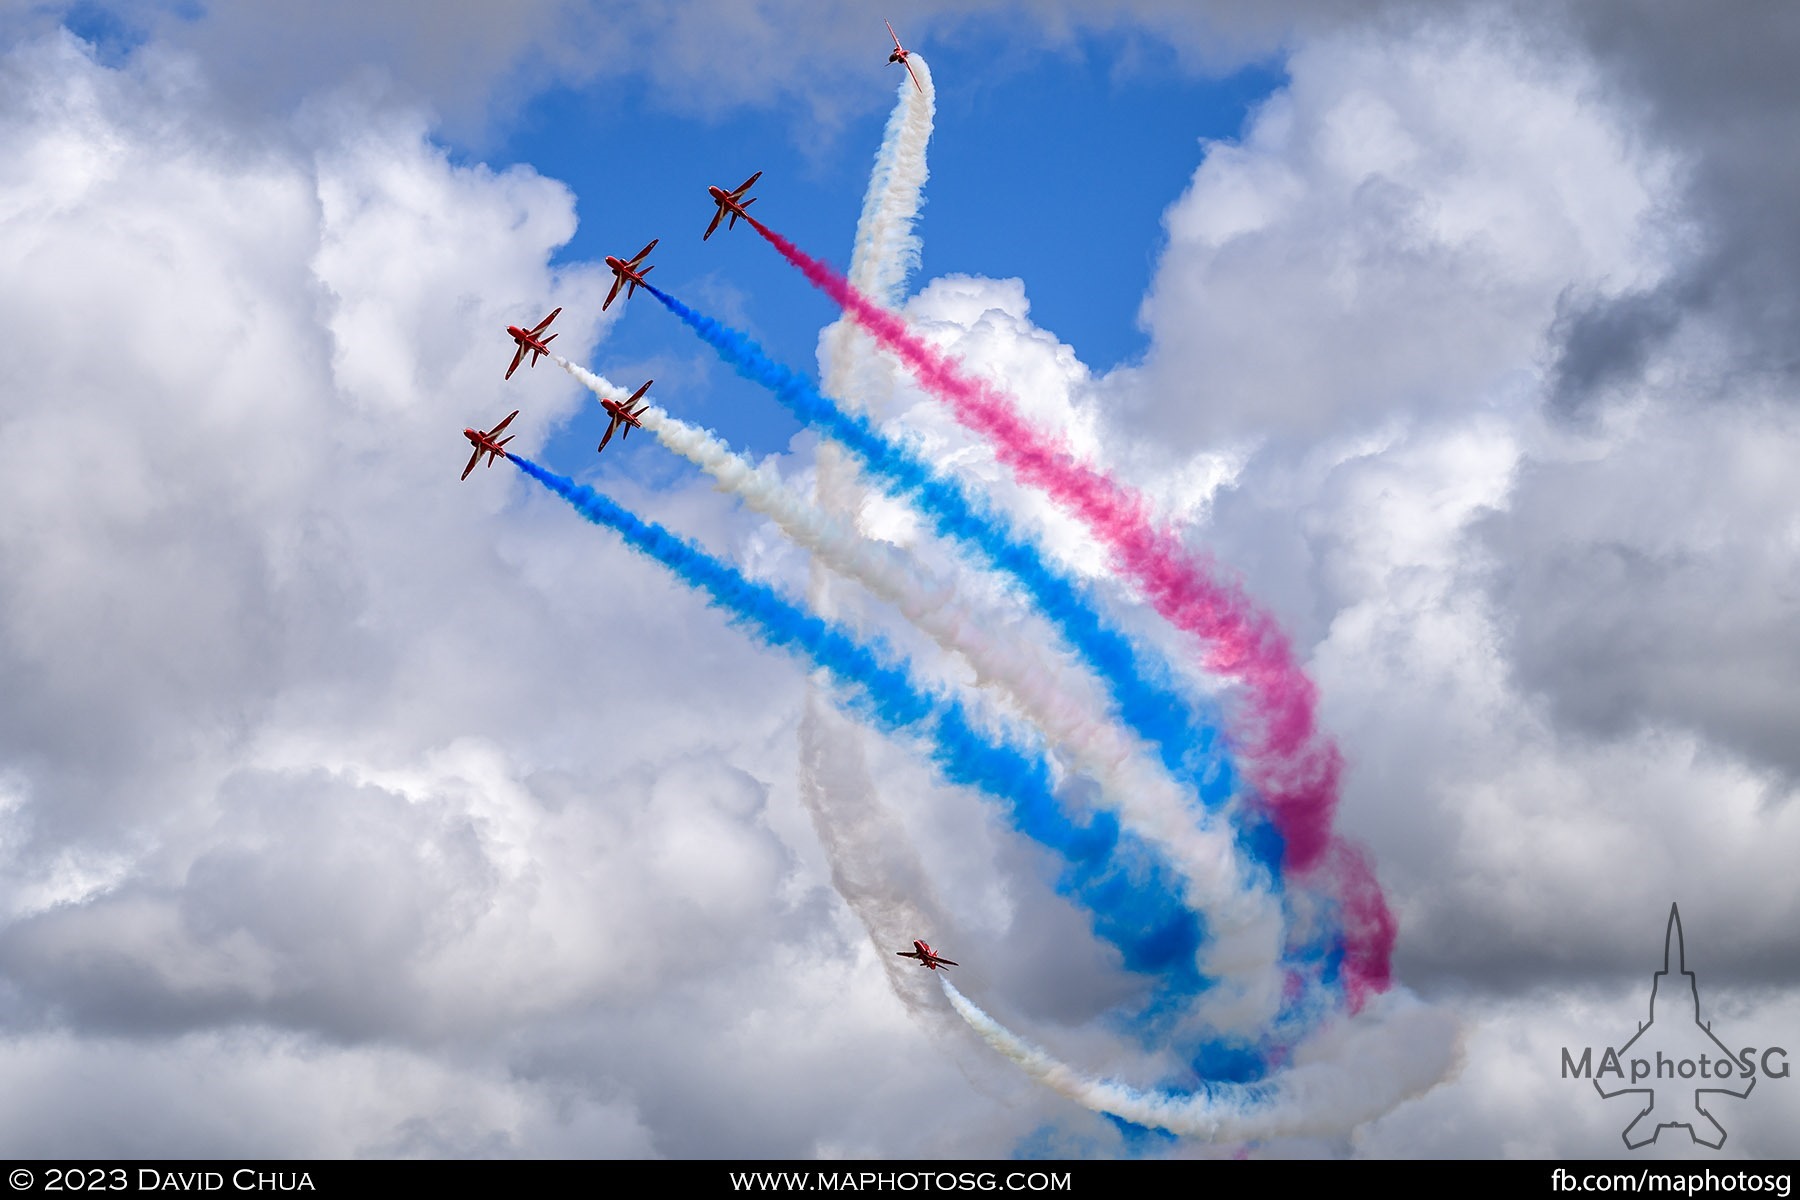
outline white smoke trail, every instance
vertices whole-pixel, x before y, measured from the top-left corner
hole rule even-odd
[[[1127,735],[1108,714],[1089,711],[1081,702],[1086,683],[1065,659],[1039,654],[1011,637],[991,633],[982,620],[958,604],[954,588],[890,546],[861,537],[847,523],[820,510],[784,484],[772,466],[754,466],[707,431],[673,417],[654,405],[643,408],[639,420],[667,447],[706,471],[720,487],[774,522],[784,534],[838,574],[855,581],[900,610],[913,625],[1007,695],[1020,712],[1097,784],[1108,807],[1120,815],[1123,827],[1164,848],[1187,883],[1183,901],[1208,919],[1209,939],[1198,968],[1236,989],[1209,999],[1208,1016],[1233,1023],[1268,1020],[1279,1003],[1277,962],[1283,931],[1280,910],[1265,875],[1253,874],[1238,854],[1232,830],[1206,816],[1140,741]],[[629,394],[584,368],[556,356],[556,361],[598,395],[622,402]]]
[[[835,888],[857,916],[878,949],[895,948],[947,927],[921,858],[893,813],[882,803],[866,763],[859,730],[823,701],[818,684],[809,683],[799,731],[799,794],[823,846]],[[933,105],[928,79],[923,98],[909,86],[891,114],[867,189],[849,271],[862,287],[897,296],[919,255],[919,243],[911,232],[925,177],[925,147],[931,132]],[[816,475],[817,500],[821,507],[853,521],[864,498],[847,452],[827,441],[819,446]],[[893,991],[916,1014],[948,1015],[925,1002],[933,994],[918,971],[906,972],[909,961],[881,953]],[[847,363],[855,353],[869,355],[866,336],[842,319],[826,333],[823,348],[828,380],[831,362]],[[808,602],[816,613],[833,616],[830,572],[815,560],[809,573]]]
[[[913,87],[911,76],[900,79],[897,102],[884,130],[859,219],[847,276],[857,288],[891,306],[900,304],[909,274],[919,264],[921,243],[914,229],[928,175],[926,151],[934,124],[935,90],[928,65],[915,53],[911,59],[921,87]],[[861,398],[865,404],[869,389],[851,386],[866,363],[888,364],[886,358],[875,353],[871,339],[852,321],[843,317],[825,331],[820,354],[824,391],[849,403]],[[827,441],[819,447],[815,498],[829,512],[848,515],[858,513],[864,497],[851,459],[836,445]],[[815,572],[809,599],[817,607],[826,601],[827,580]]]
[[[998,1026],[939,977],[950,1002],[978,1034],[1036,1078],[1090,1108],[1181,1135],[1231,1139],[1338,1132],[1384,1112],[1406,1096],[1427,1090],[1445,1074],[1456,1052],[1453,1023],[1405,1003],[1395,992],[1380,998],[1353,1021],[1310,1038],[1302,1052],[1319,1061],[1299,1061],[1264,1088],[1216,1089],[1208,1099],[1166,1096],[1084,1078]],[[927,175],[925,153],[932,129],[936,95],[928,68],[916,52],[911,58],[924,90],[902,80],[865,199],[849,271],[851,283],[890,309],[902,304],[906,277],[919,261],[920,244],[913,231]],[[827,331],[820,350],[826,392],[880,412],[880,398],[893,387],[892,364],[851,321],[841,320]],[[832,514],[854,522],[864,498],[852,461],[831,442],[821,444],[817,466],[817,505]],[[856,731],[844,724],[829,734],[822,725],[802,730],[803,757],[814,766],[857,750]],[[824,554],[816,559],[808,598],[820,609],[830,601]],[[821,830],[843,820],[840,803],[822,799],[817,817]],[[1241,964],[1248,970],[1267,961],[1266,941]],[[1046,719],[1045,731],[1059,730],[1069,747],[1082,740]],[[1102,748],[1103,738],[1089,745],[1093,756],[1103,759],[1118,747]],[[1035,676],[1019,688],[1028,694],[1045,683]],[[1127,791],[1136,783],[1119,773],[1112,781]],[[1128,752],[1113,760],[1120,764],[1142,760]],[[869,808],[880,810],[870,787]],[[1163,786],[1156,780],[1144,794]]]
[[[1089,1078],[1008,1030],[959,993],[946,977],[939,981],[952,1006],[988,1044],[1046,1086],[1089,1109],[1181,1136],[1234,1142],[1277,1137],[1341,1135],[1443,1082],[1460,1065],[1461,1045],[1457,1023],[1447,1013],[1425,1005],[1398,988],[1378,996],[1357,1015],[1329,1025],[1295,1050],[1292,1063],[1256,1084],[1209,1084],[1192,1096],[1145,1090],[1114,1081]]]
[[[909,75],[899,81],[897,102],[887,122],[867,188],[847,276],[862,291],[896,307],[901,301],[909,274],[919,264],[921,243],[914,229],[928,175],[926,152],[934,124],[935,90],[928,65],[915,53],[911,59],[921,87],[915,88]],[[825,393],[867,405],[875,390],[863,384],[871,364],[883,367],[877,382],[892,388],[892,370],[886,358],[876,353],[871,339],[852,321],[842,317],[825,331],[819,354]],[[854,519],[865,499],[852,458],[833,442],[823,442],[817,455],[815,497],[822,509]],[[829,581],[822,572],[814,570],[807,597],[817,611],[829,611]]]
[[[928,173],[925,154],[934,123],[935,93],[929,68],[916,53],[910,59],[921,86],[915,89],[908,78],[899,83],[899,101],[889,118],[868,187],[852,253],[850,277],[862,291],[888,305],[898,305],[908,276],[920,261],[921,243],[913,230]]]
[[[823,718],[843,721],[823,697],[823,689],[809,689],[800,731],[802,778],[810,781],[830,810],[826,817],[815,816],[815,824],[831,874],[832,886],[865,926],[895,994],[915,1016],[950,1023],[926,976],[912,961],[886,952],[950,927],[923,860],[894,812],[879,801],[858,739],[822,737],[818,724]]]

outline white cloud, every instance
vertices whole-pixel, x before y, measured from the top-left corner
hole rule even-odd
[[[1793,839],[1791,736],[1794,714],[1792,495],[1775,463],[1800,450],[1786,405],[1771,396],[1703,410],[1697,402],[1733,370],[1722,343],[1685,335],[1654,350],[1633,393],[1581,428],[1559,418],[1550,357],[1565,295],[1648,289],[1680,267],[1699,217],[1678,203],[1679,161],[1568,47],[1477,22],[1376,40],[1356,33],[1314,40],[1292,58],[1293,86],[1258,117],[1241,145],[1216,146],[1169,218],[1171,246],[1146,309],[1157,336],[1137,414],[1108,431],[1109,440],[1235,438],[1243,464],[1205,508],[1212,520],[1195,535],[1236,564],[1308,647],[1326,718],[1351,762],[1341,823],[1372,844],[1401,916],[1400,975],[1431,995],[1509,994],[1630,975],[1641,930],[1673,899],[1709,924],[1714,968],[1753,981],[1792,966],[1797,895],[1782,860]],[[1571,1146],[1444,1128],[1445,1143],[1496,1153],[1575,1153]],[[1538,1097],[1478,1101],[1502,1130]],[[1554,999],[1526,1010],[1554,1030]],[[1470,1061],[1493,1055],[1501,1051],[1478,1033]]]
[[[1308,42],[1288,61],[1293,84],[1262,107],[1241,142],[1212,145],[1187,194],[1166,215],[1170,244],[1142,313],[1156,340],[1144,375],[1158,406],[1136,414],[1189,449],[1251,433],[1316,435],[1390,413],[1463,406],[1492,396],[1512,372],[1531,368],[1559,297],[1572,286],[1618,294],[1654,282],[1667,264],[1656,252],[1668,236],[1656,198],[1674,171],[1668,155],[1642,143],[1592,99],[1596,70],[1568,51],[1545,52],[1517,27],[1446,21],[1417,31],[1353,31]]]
[[[1029,1129],[1027,1110],[989,1121],[990,1102],[924,1049],[835,905],[794,791],[793,731],[802,675],[787,658],[759,650],[684,589],[500,465],[458,484],[463,427],[523,407],[516,446],[532,453],[584,397],[558,372],[502,379],[505,321],[562,303],[572,351],[592,342],[602,279],[544,265],[575,224],[568,190],[528,172],[451,165],[416,115],[343,91],[250,134],[210,122],[205,78],[182,59],[149,52],[109,69],[61,36],[13,49],[0,69],[7,222],[5,314],[29,345],[31,392],[7,392],[0,433],[30,450],[0,482],[0,749],[7,766],[0,854],[10,867],[1,948],[14,1071],[75,1080],[96,1060],[118,1064],[109,1112],[142,1135],[98,1135],[73,1083],[7,1126],[15,1149],[60,1153],[525,1154],[809,1154],[825,1144],[888,1153],[945,1135],[893,1115],[963,1110],[962,1153]],[[656,516],[733,554],[757,529],[700,486],[659,493]],[[237,1100],[178,1120],[147,1105],[202,1086]],[[771,1046],[793,1072],[770,1080]],[[881,1120],[847,1098],[878,1096]]]
[[[938,280],[912,304],[925,329],[1025,397],[1039,419],[1136,474],[1168,508],[1197,518],[1190,540],[1214,551],[1295,634],[1321,687],[1324,718],[1351,762],[1339,826],[1371,844],[1401,919],[1400,977],[1473,1016],[1473,1080],[1410,1104],[1359,1145],[1370,1153],[1572,1154],[1606,1113],[1571,1119],[1557,1139],[1525,1135],[1544,1105],[1573,1113],[1581,1100],[1546,1100],[1542,1076],[1514,1075],[1496,1007],[1514,1003],[1539,1042],[1568,1028],[1557,1006],[1575,989],[1638,979],[1655,961],[1652,933],[1672,900],[1708,931],[1706,961],[1722,982],[1751,987],[1792,972],[1798,892],[1791,886],[1795,570],[1790,471],[1797,445],[1787,397],[1770,388],[1703,406],[1736,376],[1735,343],[1693,328],[1652,348],[1633,389],[1584,425],[1563,419],[1554,356],[1571,295],[1634,296],[1682,271],[1707,215],[1680,203],[1689,167],[1571,43],[1486,18],[1311,37],[1289,61],[1293,85],[1262,110],[1240,144],[1216,144],[1168,219],[1171,241],[1145,309],[1155,340],[1147,365],[1088,384],[1078,362],[1051,371],[1017,283]],[[1000,473],[936,411],[910,411],[941,454],[986,481]],[[1792,1102],[1773,1085],[1743,1107],[1772,1132]],[[1752,1006],[1776,1039],[1786,998]],[[1065,522],[1045,516],[1059,546],[1081,545]],[[1767,1132],[1752,1153],[1782,1153],[1783,1135]]]
[[[14,1147],[41,1154],[993,1154],[1046,1127],[1109,1153],[1118,1142],[943,1026],[911,1022],[841,904],[794,783],[800,673],[502,465],[457,484],[462,428],[523,407],[518,445],[532,453],[584,398],[555,372],[500,381],[501,324],[560,305],[571,350],[602,336],[594,272],[545,266],[573,228],[573,196],[530,171],[456,166],[429,140],[430,120],[365,81],[321,95],[304,45],[285,85],[308,98],[296,119],[218,115],[216,63],[152,46],[112,69],[59,36],[15,46],[0,62],[0,256],[7,278],[0,443],[17,449],[0,478],[0,967],[17,1103],[0,1123]],[[1573,424],[1562,418],[1576,312],[1681,292],[1697,245],[1732,244],[1716,225],[1749,207],[1695,202],[1695,142],[1676,142],[1580,44],[1488,14],[1298,34],[1291,83],[1236,144],[1215,144],[1167,219],[1171,242],[1144,310],[1156,347],[1145,367],[1100,380],[1031,322],[1025,285],[943,279],[913,305],[930,333],[1029,394],[1036,414],[1147,488],[1296,635],[1351,767],[1339,824],[1371,845],[1401,917],[1401,978],[1470,1019],[1464,1074],[1360,1134],[1362,1154],[1601,1154],[1616,1134],[1612,1108],[1555,1076],[1554,1046],[1638,1020],[1666,903],[1682,903],[1705,1001],[1765,1044],[1792,1041],[1794,624],[1798,571],[1790,388],[1740,369],[1741,338],[1713,320],[1666,320]],[[1085,1022],[1121,987],[1071,907],[1045,899],[1042,861],[971,799],[934,786],[911,747],[870,741],[873,772],[960,925],[984,1000],[1048,1043],[1105,1051]],[[804,566],[701,486],[655,493],[657,518],[797,583]],[[454,43],[478,21],[394,66],[410,95],[457,69],[489,82],[539,53],[511,32],[473,68]],[[1793,1098],[1775,1081],[1736,1109],[1734,1151],[1791,1154]],[[990,462],[935,416],[924,435],[1009,497]],[[1089,572],[1100,562],[1057,515],[1016,498]],[[250,36],[224,27],[189,31],[201,47]],[[403,6],[375,20],[374,59]],[[168,1094],[213,1098],[176,1113]]]

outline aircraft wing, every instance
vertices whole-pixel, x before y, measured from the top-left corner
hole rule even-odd
[[[561,306],[555,309],[536,326],[530,332],[535,336],[541,334],[552,322],[561,311]]]
[[[703,241],[709,239],[716,230],[726,211],[725,207],[721,202],[703,236]]]
[[[518,415],[519,410],[515,410],[488,432],[485,437],[494,438]]]
[[[608,294],[603,303],[603,311],[608,308],[616,297],[621,285],[624,281],[624,274],[616,274],[614,282]]]
[[[480,447],[477,447],[472,454],[470,459],[461,477],[465,481],[476,465],[482,451]]]
[[[518,347],[512,360],[505,374],[505,378],[509,379],[521,362],[526,351],[525,345],[521,342]]]

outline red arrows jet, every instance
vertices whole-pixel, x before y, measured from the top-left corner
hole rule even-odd
[[[746,207],[755,202],[755,198],[743,199],[744,193],[759,179],[762,172],[759,170],[737,188],[728,193],[715,185],[709,186],[709,193],[718,208],[703,237],[703,241],[710,238],[717,228],[721,220],[729,211],[731,218],[727,228],[734,228],[736,219],[741,216],[747,217]]]
[[[934,970],[960,965],[935,953],[925,941],[915,939],[913,943],[915,950],[896,952],[897,955],[917,959],[922,966]]]
[[[639,269],[639,265],[660,239],[654,239],[627,262],[613,256],[606,256],[604,264],[615,273],[615,281],[602,306],[604,311],[617,296],[621,286],[629,281],[630,285],[626,293],[628,298],[635,293],[636,286],[645,282],[643,276],[654,267],[646,265]]]
[[[616,430],[623,428],[622,438],[627,437],[631,427],[643,428],[639,416],[645,407],[640,401],[654,380],[648,380],[635,393],[622,403],[606,398],[601,399],[602,406],[607,410],[611,417],[608,427],[596,450],[602,452]],[[633,404],[639,405],[634,409]]]
[[[497,441],[497,437],[520,412],[515,410],[489,431],[483,432],[470,428],[464,429],[464,435],[475,448],[461,478],[465,480],[475,467],[482,454],[487,452],[489,467],[499,457],[509,457],[502,447],[512,439],[512,435]]]
[[[899,63],[905,67],[919,91],[923,94],[923,89],[916,74],[907,60],[911,52],[902,47],[890,23],[883,19],[894,42],[895,48],[887,61],[891,63]]]
[[[532,353],[531,365],[535,366],[540,356],[548,353],[548,342],[554,339],[557,334],[551,334],[547,337],[540,336],[562,310],[559,306],[529,331],[514,325],[507,326],[507,331],[517,344],[517,350],[504,378],[509,379],[528,351]]]

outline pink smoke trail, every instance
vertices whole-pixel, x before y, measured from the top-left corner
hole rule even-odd
[[[1284,867],[1300,874],[1324,867],[1340,886],[1348,945],[1345,972],[1353,1004],[1369,991],[1384,991],[1390,982],[1394,921],[1364,856],[1347,848],[1326,858],[1335,841],[1331,829],[1343,764],[1337,747],[1315,727],[1316,687],[1305,675],[1285,634],[1212,564],[1190,553],[1171,530],[1151,524],[1147,499],[1077,459],[1064,443],[1031,427],[1008,396],[974,377],[915,335],[899,317],[868,299],[830,266],[810,256],[753,217],[745,218],[754,229],[948,404],[960,423],[989,438],[1002,462],[1082,520],[1111,549],[1120,567],[1139,583],[1160,615],[1203,642],[1205,669],[1245,683],[1252,728],[1244,743],[1249,763],[1246,773],[1258,788],[1285,843]]]

